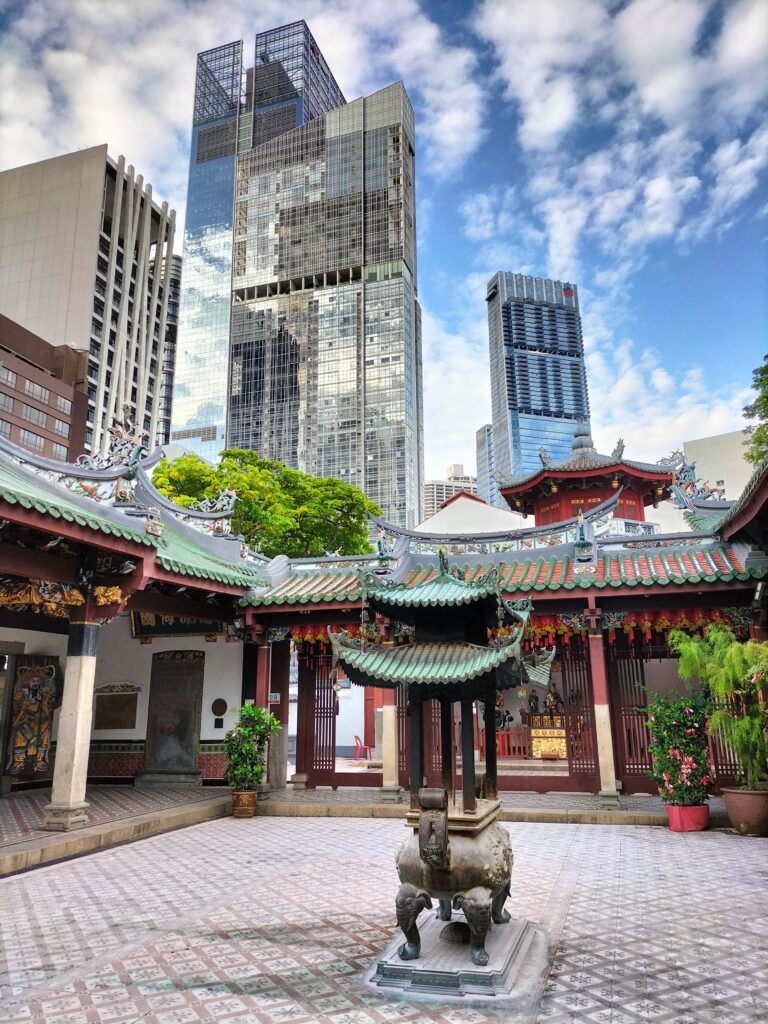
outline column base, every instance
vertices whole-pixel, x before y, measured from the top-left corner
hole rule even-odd
[[[51,804],[45,806],[42,830],[59,831],[67,831],[79,829],[89,824],[87,813],[88,802],[74,807],[59,806]]]
[[[11,793],[12,785],[11,777],[7,775],[0,775],[0,797],[8,796]]]
[[[383,785],[380,789],[381,797],[381,801],[385,803],[402,803],[403,795],[403,790],[401,786],[397,785]]]
[[[614,808],[618,807],[620,802],[619,799],[620,795],[618,791],[605,789],[600,791],[598,795],[599,797],[601,807],[608,808]]]
[[[291,782],[295,790],[307,790],[308,775],[304,773],[296,773],[291,778]]]

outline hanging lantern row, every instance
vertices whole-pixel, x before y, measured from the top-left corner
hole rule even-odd
[[[609,643],[614,644],[618,631],[630,635],[636,630],[641,630],[646,644],[652,641],[654,632],[663,634],[665,643],[670,630],[677,629],[703,633],[708,626],[716,624],[731,627],[740,639],[748,637],[752,611],[748,608],[727,607],[719,609],[682,609],[657,611],[605,612],[601,617],[601,629],[607,630]],[[568,648],[572,637],[577,636],[586,639],[588,622],[582,613],[569,614],[533,614],[524,647],[526,649],[555,646],[559,640],[563,647]],[[510,634],[510,626],[488,629],[488,641]]]

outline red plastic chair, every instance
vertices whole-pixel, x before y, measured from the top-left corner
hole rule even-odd
[[[356,748],[355,749],[354,760],[360,760],[361,756],[365,759],[371,759],[371,746],[364,744],[357,734],[355,737]]]

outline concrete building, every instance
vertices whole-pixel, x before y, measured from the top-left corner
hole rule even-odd
[[[108,155],[106,144],[0,173],[0,308],[10,319],[52,344],[88,353],[86,446],[94,450],[106,449],[109,428],[128,405],[133,421],[146,431],[151,444],[157,439],[161,405],[160,390],[162,348],[165,335],[175,214],[166,203],[154,203],[151,186],[121,156],[115,161]],[[153,273],[153,266],[164,268],[160,274]]]
[[[726,433],[687,441],[683,445],[686,462],[695,463],[697,477],[715,487],[724,487],[726,499],[735,500],[739,497],[754,471],[754,467],[744,458],[744,446],[748,436],[745,431],[734,431]]]
[[[167,310],[165,337],[162,356],[160,395],[160,411],[156,443],[165,445],[169,444],[171,425],[177,339],[179,316],[179,303],[181,284],[182,258],[173,254],[168,279],[169,292]],[[165,277],[164,266],[161,270],[161,275]]]
[[[517,478],[541,468],[540,449],[555,461],[566,457],[570,451],[576,421],[590,416],[577,288],[574,284],[500,271],[489,281],[486,298],[488,309],[493,431],[493,450],[495,471],[505,477]]]
[[[257,35],[255,67],[244,67],[241,41],[198,55],[173,420],[171,438],[214,460],[224,444],[251,449],[314,475],[335,477],[363,488],[392,522],[411,526],[420,520],[423,475],[421,332],[416,280],[413,110],[401,82],[347,104],[306,24],[302,21]]]
[[[424,520],[428,519],[435,514],[446,501],[462,491],[473,495],[477,494],[477,479],[465,473],[463,464],[453,464],[447,468],[447,480],[428,480],[424,486]]]
[[[86,381],[88,355],[65,345],[53,346],[0,313],[0,435],[18,445],[47,458],[62,461],[74,461],[84,450],[87,408]]]

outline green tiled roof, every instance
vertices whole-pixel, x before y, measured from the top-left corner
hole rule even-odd
[[[717,533],[731,522],[744,508],[748,504],[759,485],[768,473],[768,458],[765,458],[757,467],[747,483],[738,500],[726,511],[717,517],[707,514],[705,510],[689,510],[683,513],[687,523],[693,530],[697,530]]]
[[[434,570],[420,570],[420,574],[410,576],[407,585],[403,586],[388,585],[382,582],[372,585],[366,584],[366,594],[376,602],[399,607],[442,607],[466,605],[497,594],[497,581],[486,582],[481,578],[475,583],[444,572],[433,575]]]
[[[607,551],[597,557],[594,574],[587,576],[574,575],[574,560],[565,555],[499,562],[500,578],[499,588],[504,596],[511,597],[546,591],[564,591],[626,587],[674,586],[695,583],[711,583],[762,579],[768,570],[758,567],[746,568],[729,544],[712,544],[676,548],[642,548]],[[294,576],[265,593],[248,599],[246,603],[257,605],[304,605],[335,601],[355,602],[361,600],[360,581],[357,572],[342,573],[317,570]],[[433,566],[417,566],[403,579],[400,592],[412,588],[418,591],[438,575]],[[466,565],[462,570],[467,583],[479,579],[487,570],[487,564]],[[464,593],[458,586],[454,594]]]
[[[263,586],[264,582],[255,568],[218,557],[212,552],[195,542],[194,538],[174,529],[166,520],[166,527],[162,537],[155,538],[157,549],[157,561],[168,571],[205,580],[217,581],[226,585],[248,587]]]
[[[150,546],[154,544],[154,538],[140,530],[118,523],[99,513],[99,505],[95,501],[91,503],[93,508],[86,511],[68,496],[69,492],[63,487],[59,488],[60,492],[54,497],[43,487],[38,486],[33,474],[18,472],[14,464],[0,460],[0,498],[11,504],[17,504],[24,508],[91,529],[98,532]]]
[[[171,572],[230,585],[247,587],[262,584],[256,569],[218,557],[204,546],[167,523],[163,535],[159,537],[145,532],[141,529],[118,522],[102,513],[97,501],[88,502],[92,507],[85,511],[71,496],[65,487],[59,486],[55,497],[45,488],[38,485],[34,474],[18,471],[14,464],[0,459],[0,499],[27,509],[32,509],[55,520],[61,519],[109,536],[117,537],[156,549],[158,563]]]
[[[354,683],[368,681],[370,685],[395,686],[401,683],[417,683],[421,685],[450,685],[477,678],[492,671],[513,657],[520,657],[519,643],[513,643],[499,649],[475,646],[458,642],[410,644],[399,647],[385,647],[368,644],[362,649],[345,642],[338,634],[331,634],[331,641],[336,655]]]
[[[360,597],[360,578],[357,571],[340,572],[332,570],[316,570],[311,572],[299,573],[289,578],[266,593],[241,600],[242,605],[274,605],[331,602],[348,600],[357,601]]]

